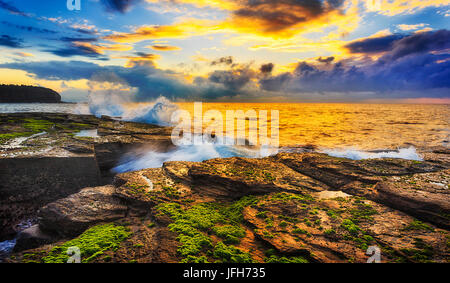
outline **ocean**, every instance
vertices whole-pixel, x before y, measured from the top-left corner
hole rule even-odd
[[[313,146],[327,150],[340,150],[347,149],[370,151],[376,150],[395,149],[410,147],[450,146],[450,105],[421,105],[399,104],[332,104],[320,103],[316,104],[308,103],[203,103],[203,112],[214,109],[220,111],[224,117],[227,110],[241,110],[246,111],[252,109],[256,111],[268,109],[269,115],[268,129],[270,134],[270,110],[279,110],[279,133],[280,147],[285,148],[307,146]],[[87,104],[0,104],[0,113],[29,112],[50,112],[84,114],[91,114]],[[149,103],[134,103],[123,107],[133,113],[146,112],[155,105]],[[193,115],[193,103],[176,103],[179,108],[187,110]],[[155,122],[154,112],[149,122]],[[112,114],[107,112],[94,114]],[[159,112],[163,112],[165,108],[161,108]],[[142,122],[146,119],[137,119]],[[162,113],[158,113],[158,118]]]

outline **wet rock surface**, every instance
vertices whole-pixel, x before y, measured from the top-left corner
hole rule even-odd
[[[15,226],[19,223],[34,216],[37,210],[41,207],[49,203],[68,196],[87,186],[97,186],[101,184],[100,175],[94,158],[85,156],[73,156],[69,157],[41,157],[19,158],[8,158],[0,159],[0,238],[4,236],[13,235],[16,231]]]
[[[11,238],[17,232],[16,225],[21,222],[35,215],[38,209],[49,203],[73,194],[86,187],[105,185],[111,182],[113,174],[109,170],[117,165],[123,154],[139,146],[147,146],[152,147],[156,150],[164,150],[170,146],[170,130],[153,125],[116,121],[108,117],[97,118],[90,115],[82,115],[47,113],[9,113],[0,115],[0,240]],[[78,135],[83,131],[96,131],[96,135]],[[159,141],[166,147],[158,147],[152,142],[153,138]]]
[[[311,152],[284,153],[261,159],[239,158],[214,159],[202,162],[167,162],[160,168],[148,169],[116,175],[109,185],[91,186],[41,205],[38,226],[24,233],[29,240],[22,241],[23,245],[8,261],[15,262],[64,262],[68,246],[80,245],[84,262],[290,262],[366,262],[370,256],[366,252],[371,247],[380,251],[382,262],[450,262],[449,152],[443,148],[422,150],[424,161],[414,161],[395,159],[352,160]],[[107,172],[123,152],[128,151],[135,145],[165,151],[174,147],[169,141],[170,129],[115,121],[104,118],[96,122],[99,136],[88,142],[94,149],[92,155],[98,161],[100,174]],[[50,244],[40,232],[54,235]]]
[[[22,250],[39,247],[57,241],[57,238],[54,236],[46,233],[41,230],[39,225],[36,224],[20,232],[17,237],[16,244],[14,248],[14,251],[18,252]]]
[[[240,158],[214,159],[203,162],[168,162],[161,168],[149,169],[116,175],[114,186],[108,187],[109,196],[120,200],[128,209],[127,215],[114,221],[117,225],[123,225],[131,231],[130,236],[122,242],[117,250],[106,252],[92,262],[364,262],[370,257],[366,253],[370,246],[380,250],[382,262],[449,262],[450,235],[448,229],[449,171],[433,161],[415,162],[403,160],[388,159],[357,161],[329,157],[319,153],[282,153],[272,157],[257,159]],[[29,260],[40,261],[43,257],[35,254],[46,254],[61,243],[15,254],[15,261]],[[71,214],[77,206],[64,201],[65,213]],[[93,214],[95,206],[85,206],[82,216]],[[69,227],[73,225],[61,222],[54,227]],[[42,213],[41,222],[47,217]],[[449,158],[441,154],[440,159]]]
[[[227,199],[238,199],[247,195],[262,194],[272,192],[301,192],[306,190],[315,191],[327,190],[328,186],[313,179],[305,175],[300,174],[283,164],[274,162],[270,159],[259,159],[237,158],[226,159],[214,159],[201,163],[193,164],[189,171],[189,175],[192,179],[194,184],[194,189],[200,193],[219,199],[221,197]]]
[[[379,159],[355,161],[315,154],[291,155],[282,154],[273,158],[302,173],[331,186],[334,190],[341,190],[350,194],[367,198],[413,215],[423,220],[429,221],[448,230],[449,224],[448,214],[450,211],[449,172],[441,160],[448,159],[448,155],[444,153],[437,157],[437,160],[422,161],[416,161],[397,159]]]
[[[86,188],[77,193],[51,203],[41,208],[38,213],[40,229],[47,232],[61,236],[71,236],[78,235],[92,225],[102,222],[112,221],[126,216],[127,211],[127,207],[120,202],[120,200],[114,197],[115,188],[112,186],[103,186],[105,187]]]

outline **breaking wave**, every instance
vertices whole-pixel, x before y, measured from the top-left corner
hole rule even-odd
[[[331,156],[336,157],[346,158],[354,160],[370,159],[389,158],[393,158],[410,160],[423,161],[422,157],[419,155],[414,147],[410,147],[408,148],[402,148],[397,150],[375,151],[364,151],[353,149],[338,150],[328,149],[322,150],[321,152],[325,153]]]
[[[118,166],[112,169],[113,172],[120,173],[140,170],[148,168],[158,168],[162,166],[164,162],[173,161],[187,161],[198,162],[214,158],[245,157],[257,158],[269,156],[278,152],[278,150],[267,146],[257,147],[251,147],[228,145],[233,143],[226,141],[226,138],[221,138],[214,141],[205,141],[199,144],[183,144],[171,151],[167,152],[162,152],[148,149],[140,152],[136,151],[129,152],[123,156]],[[160,97],[153,103],[133,105],[132,101],[126,101],[118,96],[97,94],[91,96],[88,105],[88,112],[98,117],[105,115],[113,117],[119,120],[161,125],[162,126],[170,126],[173,113],[180,109],[179,107],[164,97]],[[86,106],[80,108],[79,112],[86,112]]]
[[[175,104],[174,104],[164,97],[161,97],[156,100],[154,104],[127,111],[122,115],[123,120],[128,121],[139,122],[143,123],[156,124],[163,126],[168,126],[171,124],[171,120],[172,114],[180,108]]]
[[[103,96],[98,94],[95,96],[91,96],[88,105],[79,104],[75,110],[75,113],[80,114],[92,114],[99,118],[104,115],[127,121],[161,125],[162,126],[169,126],[172,114],[180,108],[177,105],[171,102],[166,97],[160,97],[153,103],[139,105],[138,107],[134,107],[128,106],[133,103],[130,101],[124,101],[114,96]]]
[[[182,145],[173,150],[168,152],[148,151],[142,154],[130,153],[126,156],[123,157],[119,165],[111,170],[116,173],[121,173],[140,170],[150,168],[158,168],[162,166],[164,162],[173,161],[184,161],[199,162],[215,158],[243,157],[256,158],[261,158],[273,155],[279,152],[277,149],[264,146],[256,148],[252,148],[240,146],[226,145],[221,142],[204,142],[203,144],[197,145]]]

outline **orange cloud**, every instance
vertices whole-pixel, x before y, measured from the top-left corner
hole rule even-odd
[[[412,25],[402,24],[398,25],[397,27],[402,30],[405,31],[417,30],[421,28],[426,28],[424,27],[428,24],[420,23],[422,24],[416,24]]]
[[[320,1],[316,0],[306,1],[284,0],[267,0],[265,1],[246,1],[242,2],[240,7],[232,13],[227,25],[238,31],[249,33],[257,33],[278,38],[283,38],[290,37],[313,26],[333,23],[329,20],[344,13],[342,2],[336,1]]]
[[[104,54],[104,51],[128,51],[133,49],[133,47],[128,45],[114,44],[94,44],[87,42],[74,42],[73,44],[76,46],[81,46],[86,47],[94,51],[99,54]]]
[[[192,19],[184,22],[176,23],[173,25],[151,26],[143,26],[137,29],[131,33],[118,33],[110,35],[104,37],[104,39],[116,42],[137,42],[145,40],[153,39],[166,38],[184,38],[196,35],[199,35],[217,31],[219,28],[215,22],[208,20],[202,20]]]
[[[421,29],[414,32],[415,33],[428,32],[433,30],[433,28],[427,27],[422,29]]]
[[[125,67],[129,67],[130,68],[136,66],[140,66],[149,65],[155,67],[156,67],[156,65],[154,61],[160,58],[160,56],[158,55],[145,53],[141,52],[137,52],[135,56],[126,56],[120,57],[118,58],[128,59],[127,64],[126,62]]]
[[[22,57],[34,57],[34,55],[30,53],[24,52],[15,52],[14,55]]]
[[[113,44],[107,44],[103,45],[99,45],[100,48],[104,50],[113,51],[128,51],[133,49],[133,47],[129,45]]]
[[[183,38],[214,33],[241,33],[275,40],[291,38],[299,34],[323,29],[330,26],[338,26],[337,37],[352,31],[358,26],[359,18],[357,5],[359,0],[350,0],[342,1],[328,0],[324,1],[316,0],[303,1],[285,0],[245,1],[241,0],[225,1],[205,1],[177,0],[170,2],[189,4],[194,4],[198,6],[211,5],[223,8],[229,11],[230,15],[224,21],[216,21],[200,19],[185,19],[171,25],[151,26],[142,26],[129,33],[118,33],[106,36],[104,39],[116,42],[137,42],[145,40],[172,38]]]

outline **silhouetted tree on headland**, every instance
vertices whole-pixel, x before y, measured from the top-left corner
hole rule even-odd
[[[21,85],[6,85],[2,84],[0,87],[0,103],[56,103],[61,103],[61,96],[55,91],[47,88],[41,87]]]

